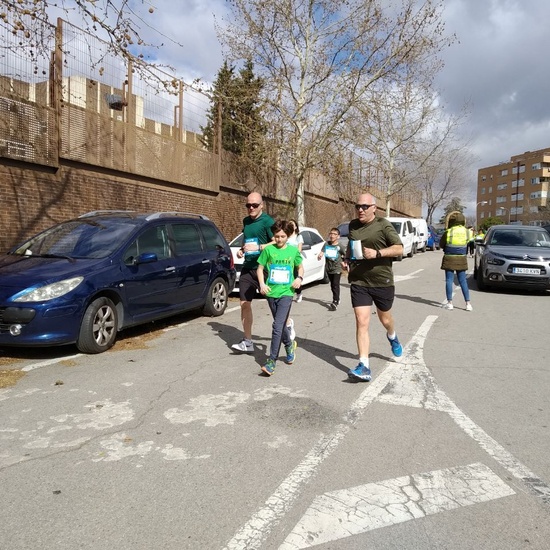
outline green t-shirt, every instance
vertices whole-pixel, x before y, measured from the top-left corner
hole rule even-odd
[[[362,241],[360,245],[377,250],[383,249],[393,245],[402,243],[392,224],[384,218],[377,218],[367,224],[363,224],[357,219],[352,220],[349,225],[349,239],[348,250],[352,245],[352,241]],[[384,257],[375,259],[351,260],[350,265],[350,271],[348,277],[349,283],[365,287],[389,287],[394,285],[392,265],[392,258]]]
[[[260,255],[259,245],[269,243],[272,239],[273,235],[271,229],[274,223],[274,219],[263,211],[261,215],[254,219],[249,216],[243,219],[243,245],[250,242],[256,243],[259,246],[257,251],[246,253],[244,257],[243,269],[256,269],[258,264],[258,259]]]
[[[267,296],[271,298],[279,298],[283,296],[294,296],[294,290],[291,286],[294,280],[294,267],[299,266],[302,262],[302,257],[297,247],[291,245],[287,245],[283,248],[278,248],[274,243],[264,248],[257,261],[259,265],[264,266],[265,282],[271,289]]]

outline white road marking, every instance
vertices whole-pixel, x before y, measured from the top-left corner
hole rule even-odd
[[[465,415],[437,384],[434,377],[424,363],[422,357],[422,349],[419,349],[417,359],[411,362],[412,354],[407,357],[407,361],[402,363],[401,367],[382,394],[378,396],[377,401],[390,404],[408,406],[444,412],[448,414],[462,430],[481,446],[486,452],[517,479],[526,485],[534,495],[542,499],[543,503],[550,504],[550,486],[542,480],[533,472],[519,461],[508,451]]]
[[[358,421],[368,405],[373,402],[401,368],[400,363],[392,361],[388,363],[382,373],[371,382],[352,405],[345,416],[343,423],[339,424],[331,434],[323,436],[300,463],[279,486],[276,490],[267,500],[265,504],[235,535],[225,546],[225,550],[240,549],[252,550],[260,548],[262,543],[290,508],[301,492],[304,486],[316,475],[319,468],[324,461],[337,447],[350,430]],[[429,316],[424,322],[409,343],[405,346],[403,360],[411,354],[415,356],[437,316]]]
[[[397,524],[465,506],[486,502],[515,494],[516,493],[486,466],[479,462],[468,466],[452,468],[396,478],[375,483],[371,483],[349,489],[330,492],[316,498],[297,525],[278,550],[298,550],[356,535],[380,528]]]
[[[420,269],[405,275],[394,275],[394,281],[397,282],[417,278],[417,275],[423,271],[425,269]]]

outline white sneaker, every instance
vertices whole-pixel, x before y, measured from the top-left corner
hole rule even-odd
[[[453,304],[448,302],[442,306],[444,307],[442,308],[449,310],[453,310],[454,308],[453,309]]]
[[[237,344],[231,345],[232,349],[240,353],[252,353],[254,352],[254,348],[253,344],[250,340],[242,339],[242,341]]]
[[[467,304],[466,307],[466,311],[473,311],[473,308],[471,304]]]
[[[300,303],[302,300],[303,299],[302,294],[298,294],[296,298],[296,303]]]
[[[291,317],[288,321],[287,327],[289,328],[290,334],[290,338],[293,342],[295,340],[296,336],[296,334],[294,326],[294,322],[292,318]]]

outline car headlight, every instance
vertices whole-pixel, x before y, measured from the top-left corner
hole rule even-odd
[[[48,301],[62,296],[73,290],[82,282],[85,277],[82,276],[71,278],[60,281],[37,288],[25,290],[19,294],[17,298],[14,299],[14,302],[37,302]]]
[[[494,257],[492,256],[486,256],[486,261],[488,264],[495,265],[499,266],[504,265],[505,261]]]

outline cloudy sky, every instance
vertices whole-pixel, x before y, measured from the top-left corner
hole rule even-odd
[[[470,116],[463,132],[472,138],[471,149],[476,160],[469,176],[468,191],[463,198],[468,214],[474,213],[477,169],[507,160],[513,155],[550,146],[550,59],[548,55],[548,0],[444,0],[445,7],[444,16],[447,32],[456,34],[457,42],[444,52],[445,67],[438,80],[443,103],[449,111],[458,113],[466,102],[470,105]],[[156,0],[156,12],[146,20],[182,45],[178,47],[167,40],[159,55],[177,69],[177,74],[187,81],[199,78],[211,82],[222,63],[223,55],[215,32],[215,21],[222,22],[227,8],[227,0]]]

